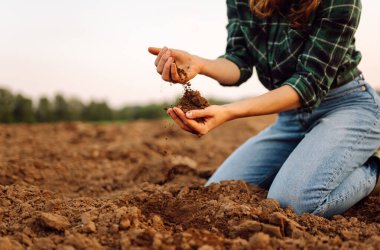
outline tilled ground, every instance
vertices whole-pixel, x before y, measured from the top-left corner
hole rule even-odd
[[[0,249],[57,249],[61,250],[84,249],[203,249],[293,249],[297,248],[320,249],[380,249],[380,196],[369,197],[341,216],[326,219],[308,214],[297,216],[288,208],[282,210],[274,200],[265,199],[266,191],[239,181],[231,181],[205,188],[203,184],[216,168],[236,147],[275,120],[274,115],[231,122],[200,139],[180,131],[169,121],[139,122],[123,124],[95,125],[82,123],[28,126],[24,125],[0,125]]]

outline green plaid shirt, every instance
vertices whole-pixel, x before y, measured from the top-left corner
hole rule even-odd
[[[235,85],[239,85],[251,77],[254,66],[263,85],[270,90],[277,88],[283,85],[289,85],[295,89],[301,97],[303,109],[309,111],[318,106],[331,88],[339,86],[352,80],[361,74],[357,66],[361,59],[361,54],[355,48],[355,40],[354,36],[359,23],[361,11],[361,0],[322,0],[317,10],[310,18],[308,25],[302,29],[294,29],[290,27],[289,23],[284,15],[277,14],[265,19],[260,19],[251,13],[248,0],[227,0],[228,13],[228,23],[227,27],[228,37],[226,52],[223,57],[235,63],[240,69],[240,79]]]

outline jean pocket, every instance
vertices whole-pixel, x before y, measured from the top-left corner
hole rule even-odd
[[[343,86],[339,88],[335,89],[328,94],[324,99],[325,102],[336,100],[342,98],[354,96],[357,96],[358,98],[363,97],[372,98],[372,96],[368,91],[368,85],[363,82],[359,82],[355,80],[354,82],[353,80],[354,85],[352,86]],[[351,83],[348,84],[352,85]]]

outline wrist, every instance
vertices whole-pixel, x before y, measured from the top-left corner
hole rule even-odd
[[[224,113],[226,114],[227,120],[228,121],[233,120],[239,118],[240,118],[240,114],[239,110],[236,105],[235,103],[231,103],[229,104],[222,105],[223,109],[224,107]]]
[[[225,109],[225,111],[227,114],[230,120],[247,117],[253,116],[260,115],[260,111],[257,107],[257,99],[255,98],[250,98],[252,99],[248,99],[224,105]]]
[[[193,55],[193,59],[195,64],[197,68],[198,74],[200,74],[204,75],[205,71],[206,59],[203,58],[199,56],[195,55]]]

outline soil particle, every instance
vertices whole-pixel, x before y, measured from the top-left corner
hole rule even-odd
[[[181,68],[177,67],[177,71],[180,78],[182,82],[186,82],[187,78],[187,74],[185,70]]]
[[[180,155],[174,155],[170,157],[171,159],[171,163],[174,165],[184,165],[194,169],[196,169],[197,165],[197,162],[189,157]]]
[[[21,244],[14,240],[13,240],[9,237],[0,237],[0,246],[2,250],[20,250],[24,249]]]
[[[266,233],[271,236],[279,238],[281,238],[284,236],[281,233],[281,231],[279,227],[268,224],[263,224],[262,227],[262,232]]]
[[[38,217],[37,220],[39,224],[48,228],[60,231],[70,227],[70,223],[67,218],[60,215],[49,213],[41,212]]]
[[[254,234],[250,237],[249,242],[249,244],[250,248],[255,249],[270,249],[270,236],[264,233],[260,232],[255,234]]]
[[[230,236],[234,238],[239,237],[246,239],[248,239],[250,235],[251,235],[254,233],[259,232],[263,230],[263,227],[261,223],[257,221],[249,220],[247,220],[240,223],[240,224],[236,226],[232,226],[231,229]]]
[[[87,212],[81,215],[82,228],[82,232],[89,233],[95,233],[96,231],[96,225],[93,221],[93,216],[91,216],[91,214]]]
[[[72,235],[68,235],[66,241],[65,239],[64,246],[67,246],[75,248],[73,249],[93,250],[102,250],[106,249],[105,247],[101,246],[101,244],[97,241],[99,240],[89,237],[88,237],[82,234],[70,234]]]

